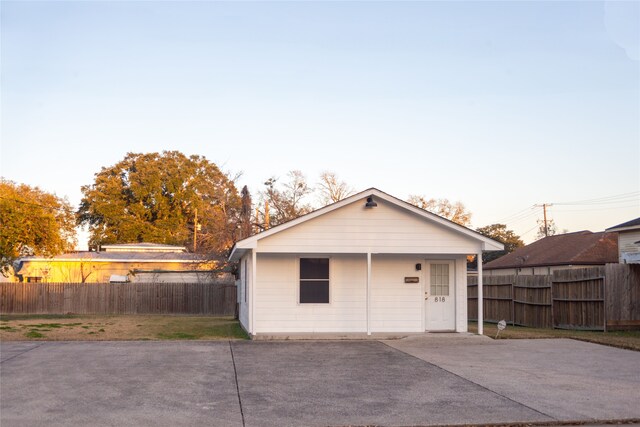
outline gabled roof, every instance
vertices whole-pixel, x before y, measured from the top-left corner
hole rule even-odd
[[[608,231],[624,231],[629,230],[640,229],[640,217],[626,222],[607,229],[605,230]]]
[[[397,206],[418,216],[423,218],[478,241],[482,244],[483,250],[504,250],[503,244],[487,237],[475,231],[465,227],[392,196],[375,188],[370,188],[361,192],[292,220],[269,229],[239,241],[234,246],[229,257],[232,260],[237,258],[238,252],[244,249],[249,249],[257,247],[258,240],[286,230],[300,224],[359,201],[369,196],[374,196],[389,203]]]
[[[618,261],[617,233],[582,231],[546,237],[514,251],[482,266],[484,270],[512,268],[569,265],[597,265],[609,263],[614,263]]]

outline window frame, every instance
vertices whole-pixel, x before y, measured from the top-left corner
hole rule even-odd
[[[435,261],[430,263],[429,274],[429,296],[442,296],[446,297],[451,296],[452,287],[456,285],[451,285],[452,278],[451,276],[452,272],[452,268],[450,262],[443,262]],[[433,268],[437,266],[439,267],[446,266],[446,272],[447,284],[440,283],[434,284],[434,276],[446,277],[444,274],[437,274],[440,273]],[[442,293],[443,289],[446,285],[447,293],[445,294]]]
[[[307,256],[301,256],[297,257],[296,261],[297,282],[297,298],[296,302],[298,306],[326,306],[332,304],[332,292],[331,288],[332,278],[332,256],[327,256],[309,255]],[[327,302],[301,302],[301,292],[302,280],[307,280],[328,281],[328,298]],[[327,259],[329,271],[327,279],[301,279],[301,259]]]

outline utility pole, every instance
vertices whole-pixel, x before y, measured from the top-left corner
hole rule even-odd
[[[197,240],[198,223],[198,219],[197,208],[193,211],[195,211],[194,228],[193,250],[194,254],[196,252]]]
[[[548,203],[544,203],[540,205],[534,205],[537,207],[541,207],[543,208],[544,226],[544,231],[545,237],[548,237],[548,231],[547,212],[547,207],[553,206],[553,205]]]

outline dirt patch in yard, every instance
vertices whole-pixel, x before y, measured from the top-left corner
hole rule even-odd
[[[246,335],[236,320],[225,317],[206,317],[151,315],[93,316],[65,315],[36,315],[0,316],[0,341],[30,341],[37,340],[64,341],[97,340],[103,341],[124,340],[186,340],[247,339]]]

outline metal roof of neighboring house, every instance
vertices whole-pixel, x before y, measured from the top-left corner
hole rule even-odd
[[[138,252],[170,252],[175,253],[186,252],[186,248],[183,246],[168,245],[164,244],[150,243],[130,243],[126,244],[116,244],[102,245],[101,248],[103,251],[110,252],[129,251]]]
[[[201,254],[188,253],[184,252],[155,252],[139,251],[107,252],[80,251],[82,252],[68,253],[59,255],[50,258],[46,257],[24,257],[19,259],[19,261],[56,261],[99,262],[190,262],[211,261]]]
[[[568,265],[595,265],[618,262],[618,253],[617,232],[599,232],[581,231],[577,232],[546,237],[514,251],[484,265],[483,270],[529,267]]]
[[[627,230],[640,229],[640,217],[635,219],[634,219],[618,225],[606,229],[606,231],[622,231]]]

